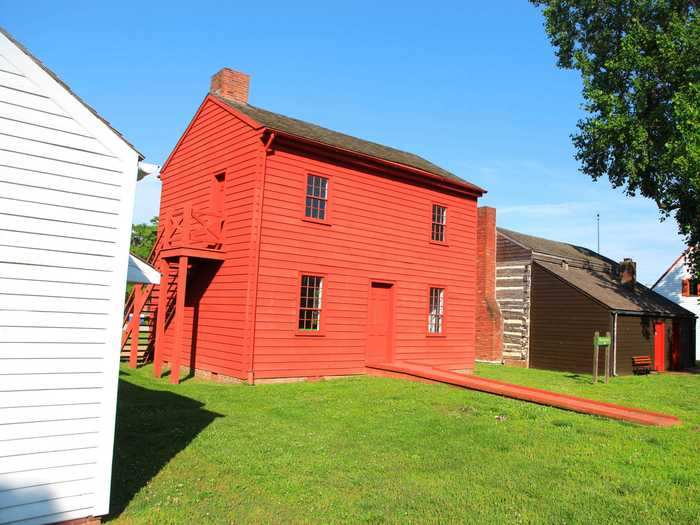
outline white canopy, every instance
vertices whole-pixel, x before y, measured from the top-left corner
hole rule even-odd
[[[144,261],[130,253],[129,258],[127,281],[131,283],[152,284],[158,284],[160,281],[160,273],[154,268]]]

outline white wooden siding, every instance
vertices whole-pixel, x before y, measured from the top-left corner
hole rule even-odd
[[[0,32],[0,523],[47,523],[108,513],[120,331],[137,160],[137,153]]]
[[[700,316],[700,297],[686,297],[682,296],[682,281],[691,277],[686,265],[683,257],[681,256],[653,288],[654,291],[658,293],[686,309]],[[696,322],[696,338],[695,359],[700,361],[700,318]]]

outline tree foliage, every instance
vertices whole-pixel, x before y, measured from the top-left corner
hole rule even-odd
[[[136,224],[132,225],[131,243],[130,247],[131,253],[143,259],[148,259],[157,237],[158,221],[158,217],[153,217],[149,223]]]
[[[572,137],[583,172],[595,179],[607,176],[614,188],[622,187],[629,196],[640,194],[656,201],[663,218],[674,217],[689,246],[697,248],[700,244],[700,18],[695,0],[529,0],[543,9],[546,31],[555,49],[559,67],[578,70],[582,76],[585,117],[578,122],[578,131]],[[694,249],[694,267],[700,269],[700,250]]]

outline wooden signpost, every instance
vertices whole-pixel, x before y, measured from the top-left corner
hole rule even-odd
[[[605,336],[601,336],[597,330],[594,334],[593,346],[594,348],[593,375],[593,383],[596,384],[598,380],[598,371],[599,351],[600,347],[604,347],[605,355],[605,383],[607,384],[609,380],[610,364],[610,353],[611,339],[610,332],[607,332]]]

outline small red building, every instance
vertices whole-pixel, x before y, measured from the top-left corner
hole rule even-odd
[[[212,78],[211,89],[161,171],[162,185],[159,240],[152,258],[162,268],[167,294],[154,293],[151,302],[168,315],[156,315],[156,374],[166,360],[174,368],[249,381],[363,374],[367,363],[402,360],[472,371],[475,355],[477,201],[482,189],[417,156],[248,105],[249,76],[225,68]]]

